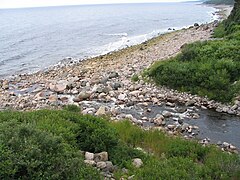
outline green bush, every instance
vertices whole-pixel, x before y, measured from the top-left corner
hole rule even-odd
[[[211,99],[223,102],[231,102],[235,96],[240,95],[240,91],[238,83],[240,79],[240,1],[236,2],[233,10],[229,18],[219,25],[215,30],[214,37],[224,37],[220,40],[214,40],[201,42],[197,42],[184,46],[181,53],[175,57],[167,61],[157,62],[149,68],[145,74],[154,80],[159,85],[163,85],[181,91],[185,91],[202,96],[206,96]]]
[[[41,111],[27,112],[19,113],[21,112],[16,112],[0,113],[0,121],[8,121],[8,119],[15,119],[20,122],[23,122],[36,124],[36,128],[40,129],[40,130],[49,132],[56,136],[62,136],[65,142],[71,144],[72,146],[80,148],[81,150],[93,152],[107,151],[109,149],[115,146],[118,142],[118,138],[114,130],[115,129],[110,128],[106,120],[88,115],[84,116],[77,113],[72,112],[72,110],[68,111],[42,110]]]
[[[202,42],[198,42],[191,44],[187,45],[182,51],[182,53],[168,61],[157,63],[150,68],[147,75],[151,77],[156,83],[160,85],[164,85],[181,91],[185,91],[202,96],[207,96],[211,99],[223,102],[228,102],[232,100],[239,92],[236,87],[235,81],[238,81],[240,78],[240,43],[235,40],[220,40],[216,41]]]
[[[189,158],[175,157],[174,158],[164,159],[160,160],[152,159],[146,163],[145,167],[136,172],[135,180],[143,180],[147,179],[151,180],[156,179],[161,180],[170,179],[174,179],[178,180],[183,179],[201,179],[201,167],[200,167],[190,159]]]
[[[139,81],[139,78],[137,74],[134,74],[131,79],[134,83],[135,82]]]
[[[93,169],[88,167],[83,163],[83,159],[81,153],[62,141],[61,137],[55,137],[48,133],[38,130],[32,125],[18,122],[14,121],[8,121],[0,124],[0,160],[1,158],[0,165],[1,169],[0,174],[0,179],[90,179],[94,178],[99,179],[99,174]]]
[[[92,168],[85,165],[83,161],[83,156],[80,150],[93,152],[106,151],[109,153],[109,159],[120,168],[116,173],[116,179],[124,176],[121,170],[124,166],[129,172],[126,176],[135,175],[134,179],[234,179],[238,179],[240,174],[240,157],[237,155],[230,155],[219,150],[213,147],[203,147],[195,142],[186,141],[180,138],[169,137],[162,132],[155,130],[146,131],[136,126],[132,125],[129,121],[115,122],[110,123],[103,119],[90,116],[85,116],[75,112],[63,110],[59,111],[42,110],[31,112],[0,112],[0,179],[101,179],[99,172]],[[132,161],[133,158],[141,158],[145,164],[140,168],[134,168]],[[141,147],[143,151],[136,149],[136,147]]]
[[[231,177],[231,179],[238,179],[240,178],[240,156],[236,156],[230,155],[226,153],[222,153],[217,150],[211,150],[207,155],[204,162],[205,166],[203,166],[203,174],[207,175],[213,179],[230,179],[229,177]]]
[[[206,156],[210,150],[209,148],[203,148],[200,144],[192,142],[175,139],[175,140],[168,144],[168,149],[166,153],[167,157],[177,157],[190,158],[196,162],[203,162]]]
[[[225,27],[223,23],[220,23],[214,30],[214,32],[213,37],[217,38],[221,38],[225,36],[226,32],[225,31]]]
[[[80,149],[86,151],[95,152],[108,151],[113,148],[118,144],[118,137],[114,129],[110,128],[110,127],[105,120],[97,118],[95,118],[91,116],[82,116],[81,120],[80,120],[75,123],[79,124],[78,128],[77,137],[77,142]]]
[[[125,167],[129,168],[129,164],[131,164],[132,159],[136,158],[140,158],[144,159],[145,157],[144,153],[138,150],[128,146],[127,146],[124,141],[123,143],[121,143],[117,146],[109,151],[110,156],[109,157],[112,162],[123,168],[124,167]]]
[[[74,112],[81,112],[81,111],[80,107],[79,107],[75,105],[67,105],[63,107],[64,110]]]

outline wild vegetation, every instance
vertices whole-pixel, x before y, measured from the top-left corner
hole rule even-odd
[[[231,102],[232,99],[240,94],[240,21],[240,3],[238,0],[231,14],[227,20],[221,23],[214,33],[214,36],[218,38],[217,40],[198,42],[184,46],[181,53],[168,61],[160,61],[155,63],[151,68],[146,71],[146,74],[154,80],[158,84],[167,86],[181,91],[185,91],[202,96],[206,96],[211,99],[223,102]]]
[[[98,171],[84,164],[81,150],[95,152],[108,151],[110,160],[119,167],[115,174],[116,178],[121,177],[135,175],[134,179],[204,179],[213,179],[236,178],[240,178],[240,157],[236,155],[231,155],[222,152],[216,148],[212,147],[203,147],[195,142],[190,142],[177,138],[171,138],[158,131],[150,131],[146,132],[126,121],[118,122],[108,122],[104,119],[91,116],[81,115],[76,107],[72,106],[62,110],[45,110],[30,112],[0,112],[0,179],[102,179]],[[133,167],[131,160],[136,157],[140,158],[144,161],[144,166],[138,169]],[[124,174],[120,169],[124,167],[129,170],[128,174]],[[144,151],[135,148],[141,147]]]
[[[0,111],[0,179],[69,179],[73,180],[86,179],[102,179],[100,172],[84,163],[82,150],[95,153],[103,151],[108,151],[110,160],[118,167],[115,172],[116,179],[132,176],[133,179],[200,179],[240,179],[240,156],[226,153],[213,146],[204,147],[194,141],[187,141],[179,137],[170,137],[158,130],[145,131],[127,121],[115,122],[110,122],[106,119],[82,114],[79,108],[75,106],[68,106],[61,110],[43,110],[30,112]],[[205,42],[199,42],[185,46],[182,53],[170,61],[156,63],[148,72],[149,76],[153,78],[157,83],[203,95],[207,95],[211,98],[223,101],[228,101],[238,94],[240,85],[239,46],[239,2],[227,21],[223,22],[215,31],[214,36],[224,39]],[[132,164],[132,158],[141,158],[144,165],[140,168],[135,168]],[[132,81],[138,81],[138,76],[133,76]],[[127,168],[128,172],[124,172],[121,168]]]

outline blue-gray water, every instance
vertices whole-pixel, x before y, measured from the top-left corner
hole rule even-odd
[[[34,8],[22,9],[0,9],[0,77],[23,73],[36,71],[57,63],[66,57],[73,57],[81,59],[86,57],[98,55],[134,44],[140,43],[161,33],[166,32],[169,27],[177,29],[194,24],[196,22],[201,23],[205,23],[213,20],[213,16],[214,8],[201,5],[194,3],[151,3],[147,4],[132,4],[110,5],[69,6],[63,7]]]

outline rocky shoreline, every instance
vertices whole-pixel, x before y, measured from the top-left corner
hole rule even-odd
[[[8,80],[0,80],[0,109],[31,110],[50,108],[58,108],[67,105],[72,104],[82,107],[82,114],[90,114],[100,116],[109,116],[113,120],[129,119],[134,123],[142,126],[147,129],[154,128],[163,130],[170,134],[185,134],[185,138],[192,138],[199,132],[198,127],[191,126],[184,122],[184,119],[199,119],[198,109],[213,109],[217,111],[240,116],[240,98],[235,101],[234,105],[226,105],[193,95],[187,93],[183,93],[163,87],[158,87],[141,79],[141,72],[152,64],[158,60],[165,60],[179,53],[182,47],[187,43],[198,41],[210,40],[213,29],[216,25],[215,23],[200,25],[196,24],[188,29],[184,29],[165,34],[138,45],[80,62],[76,62],[70,58],[68,64],[61,64],[51,68],[47,71],[40,71],[31,75],[26,74],[17,76]],[[233,145],[226,143],[221,143],[220,146],[225,150],[236,153],[237,149]],[[153,117],[151,116],[153,106],[165,107],[164,109]],[[204,139],[201,143],[205,144],[210,141]],[[131,78],[135,75],[137,77],[136,82]],[[170,123],[169,118],[173,119],[175,123]],[[167,108],[171,108],[170,112]]]

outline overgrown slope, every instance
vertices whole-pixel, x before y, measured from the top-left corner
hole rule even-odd
[[[240,157],[237,155],[230,155],[219,150],[213,147],[204,147],[197,143],[184,140],[180,138],[171,138],[158,131],[145,131],[137,127],[133,126],[130,122],[126,121],[111,123],[104,119],[91,116],[85,116],[80,114],[76,107],[70,106],[67,110],[57,111],[45,110],[30,112],[0,112],[0,179],[63,179],[80,180],[78,179],[93,180],[102,179],[98,171],[84,164],[83,157],[80,150],[95,152],[108,151],[110,160],[119,167],[115,172],[116,179],[120,179],[120,177],[131,177],[137,180],[142,179],[146,180],[159,179],[221,179],[240,178]],[[132,159],[137,157],[142,159],[144,164],[141,168],[135,168],[132,164]],[[141,147],[146,151],[145,153],[134,148]],[[128,173],[122,170],[122,168],[128,168]]]
[[[147,75],[151,77],[157,84],[167,86],[182,91],[186,91],[203,96],[207,96],[211,99],[223,102],[230,102],[232,99],[240,94],[240,15],[239,17],[240,9],[240,1],[236,2],[233,10],[229,18],[220,25],[215,31],[214,37],[220,37],[223,39],[203,42],[198,42],[191,44],[185,46],[179,55],[167,61],[157,62],[147,71]]]

